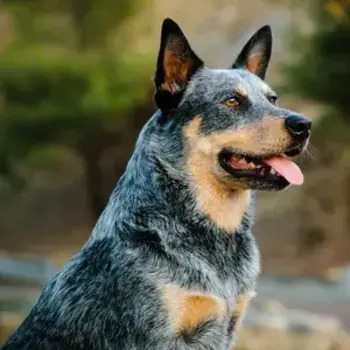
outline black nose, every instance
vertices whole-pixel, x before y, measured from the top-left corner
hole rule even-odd
[[[288,116],[285,121],[285,125],[288,130],[291,134],[291,135],[300,139],[305,139],[310,136],[311,128],[311,121],[307,118],[301,115],[298,115],[294,114],[289,116]]]

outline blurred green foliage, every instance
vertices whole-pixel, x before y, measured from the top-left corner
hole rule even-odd
[[[141,102],[146,95],[147,79],[145,75],[144,57],[129,55],[125,57],[115,57],[100,55],[44,52],[27,50],[19,52],[11,50],[0,58],[0,90],[2,101],[1,135],[6,138],[6,144],[11,145],[10,150],[13,155],[23,156],[34,145],[61,141],[67,142],[73,146],[77,144],[80,139],[87,137],[89,133],[109,129],[124,116],[130,106]]]
[[[350,105],[348,84],[350,80],[350,0],[314,0],[308,3],[310,7],[310,15],[314,23],[313,31],[305,34],[298,32],[296,28],[293,28],[293,33],[292,52],[295,58],[292,63],[288,64],[285,68],[287,75],[288,84],[293,91],[303,97],[307,97],[332,107],[346,120],[350,121]]]
[[[64,40],[65,44],[70,43],[81,49],[102,48],[108,47],[108,40],[115,30],[122,25],[125,20],[147,5],[151,1],[133,0],[3,0],[2,2],[14,13],[18,30],[17,37],[23,46],[25,40],[29,43],[41,41],[46,43],[61,42]]]
[[[40,148],[47,159],[48,155],[55,156],[54,145],[63,145],[80,156],[85,165],[88,193],[94,215],[98,215],[104,205],[104,200],[101,190],[101,176],[98,163],[105,149],[118,142],[118,134],[123,131],[121,127],[129,110],[142,103],[149,96],[151,69],[150,55],[144,54],[136,54],[123,46],[117,47],[110,45],[111,40],[128,17],[133,15],[146,5],[137,0],[4,0],[1,11],[7,10],[14,22],[14,31],[12,39],[0,55],[0,173],[10,179],[19,176],[16,172],[17,166],[33,152],[40,155]],[[46,153],[45,147],[52,151]],[[130,40],[125,36],[124,41]]]

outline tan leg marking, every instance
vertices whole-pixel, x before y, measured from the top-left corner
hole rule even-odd
[[[238,297],[235,302],[235,308],[233,316],[235,318],[235,322],[233,330],[233,333],[241,326],[244,315],[251,300],[255,295],[255,294],[256,293],[252,292]],[[235,344],[232,343],[233,338],[232,337],[230,348],[231,350],[235,350]]]
[[[225,302],[213,296],[199,293],[191,292],[173,285],[168,285],[163,288],[163,295],[166,308],[169,314],[170,319],[175,332],[193,331],[201,322],[214,318],[222,318],[226,316],[227,311]]]
[[[248,294],[240,296],[236,299],[235,305],[234,316],[236,319],[237,320],[236,323],[235,329],[241,325],[244,315],[251,300],[255,295],[255,293],[248,293]]]

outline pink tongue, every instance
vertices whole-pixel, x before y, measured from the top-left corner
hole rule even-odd
[[[299,167],[293,162],[283,157],[274,157],[270,159],[263,161],[274,169],[290,183],[296,185],[301,185],[303,182],[303,175]]]

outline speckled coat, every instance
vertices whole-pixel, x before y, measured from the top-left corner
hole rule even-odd
[[[112,194],[108,204],[85,245],[46,286],[36,304],[24,322],[3,346],[1,350],[48,349],[187,350],[194,349],[230,350],[234,342],[234,331],[254,290],[259,272],[259,254],[252,232],[253,190],[270,188],[265,184],[234,178],[221,167],[218,161],[218,153],[229,144],[231,148],[258,153],[280,152],[290,140],[279,128],[281,121],[289,112],[274,105],[268,97],[274,93],[263,81],[271,51],[271,33],[268,27],[262,28],[248,43],[230,70],[211,70],[194,54],[178,26],[169,19],[163,23],[162,39],[155,80],[158,110],[141,131],[133,156]],[[230,108],[221,101],[230,100],[233,93],[244,96],[247,102],[237,109]],[[280,189],[286,184],[274,184]]]

